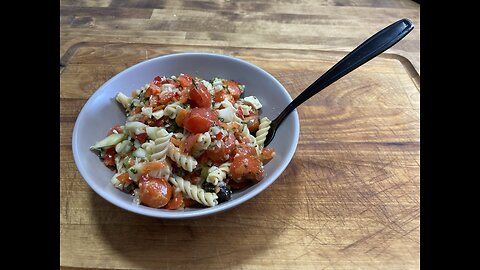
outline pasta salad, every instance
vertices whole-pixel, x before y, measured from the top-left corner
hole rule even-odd
[[[244,96],[245,86],[235,81],[216,77],[208,81],[201,78],[183,74],[177,76],[165,77],[156,76],[151,82],[136,90],[129,96],[119,92],[115,98],[122,106],[126,114],[126,124],[112,127],[105,138],[95,143],[90,149],[96,152],[105,165],[116,172],[111,180],[113,187],[133,195],[133,202],[150,207],[173,210],[188,207],[211,207],[231,199],[232,191],[244,188],[260,181],[265,177],[264,166],[275,154],[273,149],[263,147],[271,122],[267,117],[260,118],[259,113],[263,104],[254,96]]]

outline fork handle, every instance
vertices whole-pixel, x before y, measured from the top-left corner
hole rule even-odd
[[[278,126],[288,114],[301,104],[334,82],[378,55],[394,45],[409,33],[414,27],[413,23],[408,19],[404,18],[386,27],[365,41],[348,54],[325,73],[293,100],[279,115],[273,122]]]

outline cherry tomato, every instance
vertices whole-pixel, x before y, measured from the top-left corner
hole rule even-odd
[[[149,86],[149,87],[144,94],[145,97],[151,96],[149,95],[156,95],[160,93],[161,92],[161,88],[153,82],[153,83],[151,82]],[[146,95],[148,94],[148,96]]]
[[[114,131],[118,131],[116,132],[120,134],[122,133],[120,125],[116,124],[118,125],[113,126],[108,132],[107,135],[110,135],[114,133],[113,131],[116,130]]]
[[[233,160],[230,169],[231,178],[235,181],[249,180],[260,181],[264,176],[264,172],[262,168],[262,162],[257,158],[253,156],[243,155],[236,155]]]
[[[263,160],[269,160],[273,158],[275,154],[274,149],[272,148],[263,148],[262,151],[261,156]]]
[[[185,139],[182,143],[180,149],[185,153],[190,153],[192,148],[194,147],[197,142],[197,140],[200,135],[199,133],[195,134],[192,134]]]
[[[172,199],[165,205],[164,209],[173,210],[178,209],[184,203],[183,198],[182,192],[175,192]]]
[[[239,118],[243,120],[244,120],[244,116],[243,112],[240,107],[240,105],[237,109],[236,113]]]
[[[190,87],[192,84],[192,77],[188,75],[182,75],[178,77],[177,76],[177,80],[180,84],[180,86],[185,87]]]
[[[180,90],[182,91],[179,91],[177,95],[174,98],[174,100],[178,101],[183,104],[187,102],[189,98],[189,91],[185,90]]]
[[[159,96],[157,95],[152,95],[151,97],[150,95],[149,104],[152,107],[156,107],[159,103]]]
[[[214,96],[214,101],[218,103],[218,102],[222,102],[225,98],[225,91],[223,90],[216,92]]]
[[[256,156],[257,154],[257,153],[254,147],[246,144],[240,144],[234,149],[233,153],[233,157],[237,156],[238,155],[243,155]]]
[[[213,124],[216,118],[215,113],[211,110],[207,108],[193,108],[185,117],[183,122],[184,128],[193,133],[202,133],[208,131]]]
[[[115,166],[115,153],[116,155],[115,148],[113,147],[106,149],[104,154],[103,161],[106,166]]]
[[[191,102],[190,102],[192,107],[197,107],[206,108],[210,107],[212,99],[211,95],[205,86],[200,82],[198,82],[194,88],[190,90],[189,95]]]
[[[183,127],[183,122],[186,116],[188,111],[185,109],[181,108],[177,113],[177,115],[175,121],[178,126]]]
[[[235,137],[232,133],[227,136],[223,137],[219,146],[216,145],[211,149],[206,150],[207,155],[210,160],[215,163],[221,163],[227,161],[230,157],[230,155],[235,147]]]
[[[229,80],[224,80],[224,83],[227,84],[227,88],[230,94],[231,94],[235,101],[237,101],[240,96],[243,92],[238,86],[239,85],[237,82]]]
[[[147,137],[147,133],[140,133],[142,134],[137,134],[135,135],[135,139],[139,141],[140,143],[144,143],[145,142]]]
[[[170,78],[167,78],[163,79],[159,76],[156,76],[153,81],[153,84],[160,86],[164,84],[171,84],[176,88],[180,86],[181,85],[174,80]]]
[[[169,103],[174,97],[175,96],[174,92],[162,92],[159,97],[159,103],[165,105]]]
[[[145,205],[155,208],[159,208],[165,206],[169,202],[173,192],[173,188],[166,180],[162,178],[148,177],[147,180],[139,181],[139,188],[140,192],[139,194],[140,202]]]
[[[161,127],[163,125],[164,121],[164,119],[162,118],[158,119],[152,118],[150,118],[146,120],[146,124],[153,127]]]
[[[209,161],[209,158],[206,152],[203,153],[197,158],[196,159],[199,165],[203,165],[208,163],[207,162]]]
[[[129,177],[129,176],[128,172],[125,172],[125,173],[118,175],[117,178],[120,183],[127,184],[132,182],[132,181]]]
[[[249,115],[251,116],[246,116],[244,119],[244,121],[248,121],[247,128],[248,128],[250,132],[254,132],[254,131],[258,130],[260,123],[258,115]]]

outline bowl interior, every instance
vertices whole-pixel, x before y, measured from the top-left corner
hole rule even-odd
[[[130,96],[133,90],[139,88],[153,79],[156,75],[165,76],[177,75],[182,72],[208,80],[214,77],[218,77],[235,80],[246,85],[245,96],[253,95],[257,96],[263,105],[260,116],[266,116],[273,120],[292,99],[282,85],[271,75],[254,65],[239,59],[227,56],[207,53],[180,53],[155,58],[135,65],[123,71],[102,85],[90,98],[84,106],[78,117],[73,131],[72,144],[75,162],[81,174],[93,190],[110,202],[120,207],[133,212],[149,216],[167,218],[185,218],[206,215],[233,207],[253,197],[273,183],[284,170],[292,158],[297,146],[299,134],[299,119],[296,111],[290,114],[278,129],[275,137],[269,146],[275,149],[276,155],[265,167],[266,176],[261,182],[233,195],[231,200],[210,208],[194,209],[187,209],[183,211],[173,211],[151,208],[134,204],[131,196],[116,189],[111,185],[110,180],[114,173],[103,165],[96,155],[88,148],[99,140],[105,137],[106,133],[114,124],[125,124],[125,117],[121,107],[114,98],[118,91]]]

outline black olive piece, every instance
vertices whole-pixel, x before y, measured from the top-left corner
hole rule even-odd
[[[223,186],[220,186],[220,189],[218,193],[217,194],[219,203],[223,202],[228,201],[230,200],[232,195],[232,191],[229,186],[225,186],[227,185]]]

